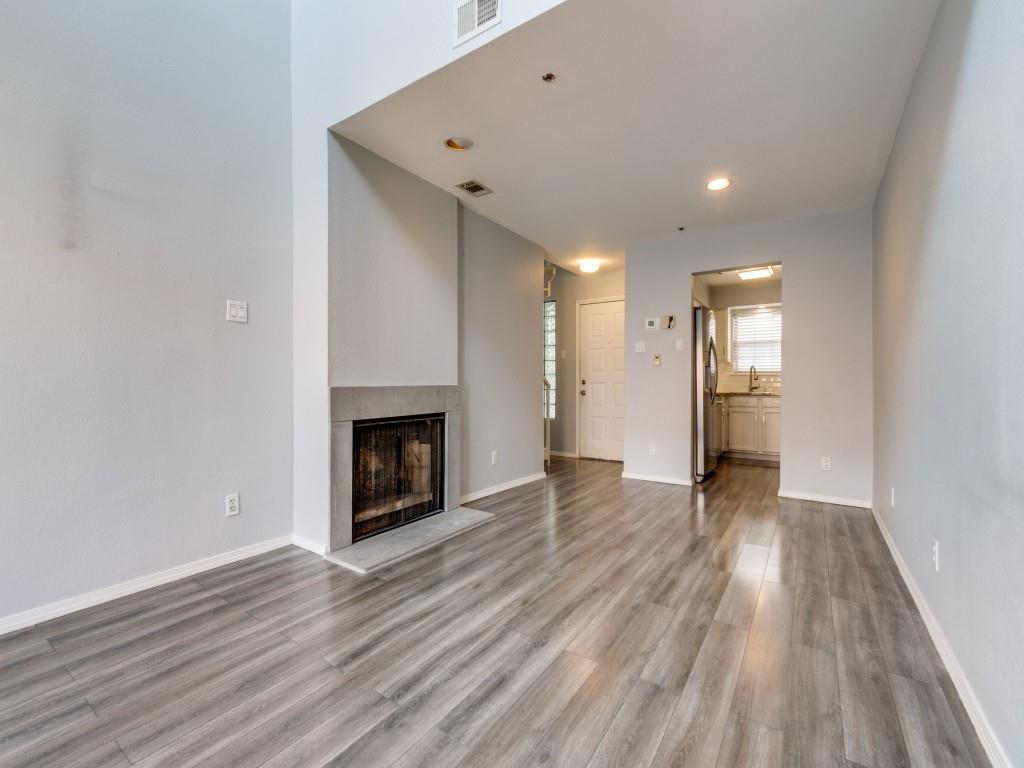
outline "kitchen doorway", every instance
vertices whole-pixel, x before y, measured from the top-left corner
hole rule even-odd
[[[692,277],[692,327],[693,373],[691,433],[693,478],[697,484],[710,480],[724,461],[743,462],[779,468],[781,456],[783,337],[782,263],[771,263],[696,273]]]

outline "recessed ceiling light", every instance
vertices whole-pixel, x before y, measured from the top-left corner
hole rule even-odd
[[[467,151],[473,148],[474,142],[472,139],[464,137],[451,137],[446,140],[445,144],[450,150],[458,152]]]
[[[728,178],[724,177],[721,177],[710,180],[705,187],[710,191],[721,191],[731,187],[732,181]]]
[[[580,270],[585,273],[593,273],[598,271],[600,267],[600,263],[599,259],[589,258],[580,261],[579,266]]]
[[[737,274],[741,280],[761,279],[770,277],[774,275],[774,272],[771,266],[766,266],[764,267],[760,267],[741,270],[737,270]]]

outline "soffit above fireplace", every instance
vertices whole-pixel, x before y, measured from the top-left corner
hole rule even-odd
[[[331,387],[331,422],[359,421],[365,419],[398,417],[425,413],[437,413],[457,411],[461,406],[460,388],[456,385],[418,385],[414,386],[374,387]]]

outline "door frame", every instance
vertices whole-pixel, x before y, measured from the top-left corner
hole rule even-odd
[[[617,302],[622,300],[625,310],[625,295],[619,295],[581,299],[577,299],[575,303],[575,360],[574,383],[575,417],[575,454],[577,458],[582,458],[580,451],[580,412],[581,408],[580,383],[580,368],[581,328],[580,321],[581,307],[584,305]]]

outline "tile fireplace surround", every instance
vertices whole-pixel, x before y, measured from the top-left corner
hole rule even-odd
[[[445,452],[445,510],[453,510],[459,507],[460,488],[461,406],[459,387],[455,385],[426,385],[386,387],[331,387],[331,496],[330,551],[335,551],[352,545],[353,422],[371,419],[381,419],[444,412],[446,419]]]

